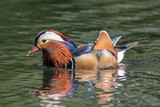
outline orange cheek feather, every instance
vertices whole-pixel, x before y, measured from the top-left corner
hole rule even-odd
[[[38,47],[42,49],[45,49],[47,47],[48,43],[43,43],[41,42],[37,44]]]
[[[61,68],[65,66],[65,64],[70,62],[70,58],[74,57],[73,56],[69,49],[68,48],[68,47],[61,43],[57,41],[50,41],[46,43],[39,43],[38,46],[42,49],[43,55],[43,64],[46,65],[50,66],[54,66],[58,68]]]

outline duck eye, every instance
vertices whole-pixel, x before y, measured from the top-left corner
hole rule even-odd
[[[44,43],[48,40],[45,39],[43,39],[42,42]]]

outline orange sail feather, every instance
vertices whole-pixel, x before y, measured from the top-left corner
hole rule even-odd
[[[101,31],[98,38],[95,46],[94,45],[94,49],[101,50],[101,49],[105,49],[111,51],[115,56],[117,59],[117,52],[114,47],[110,38],[107,32],[105,31]]]

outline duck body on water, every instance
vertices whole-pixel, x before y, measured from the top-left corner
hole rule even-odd
[[[111,40],[111,39],[106,31],[102,31],[99,33],[99,37],[97,38],[96,42],[92,42],[87,44],[79,45],[81,46],[76,46],[74,42],[59,32],[57,31],[51,30],[47,30],[49,31],[43,31],[39,32],[35,39],[35,43],[33,49],[28,53],[31,54],[40,50],[42,50],[43,65],[50,66],[58,68],[75,69],[87,69],[92,70],[103,69],[113,67],[115,67],[123,60],[125,52],[129,49],[137,45],[138,43],[139,42],[134,42],[130,44],[125,45],[119,48],[115,48],[115,46],[117,42],[121,37],[117,37]]]

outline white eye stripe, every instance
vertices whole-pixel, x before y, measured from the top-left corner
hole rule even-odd
[[[48,32],[47,30],[47,32],[41,35],[39,39],[44,40],[42,39],[50,40],[63,41],[64,41],[59,35],[53,32]]]

